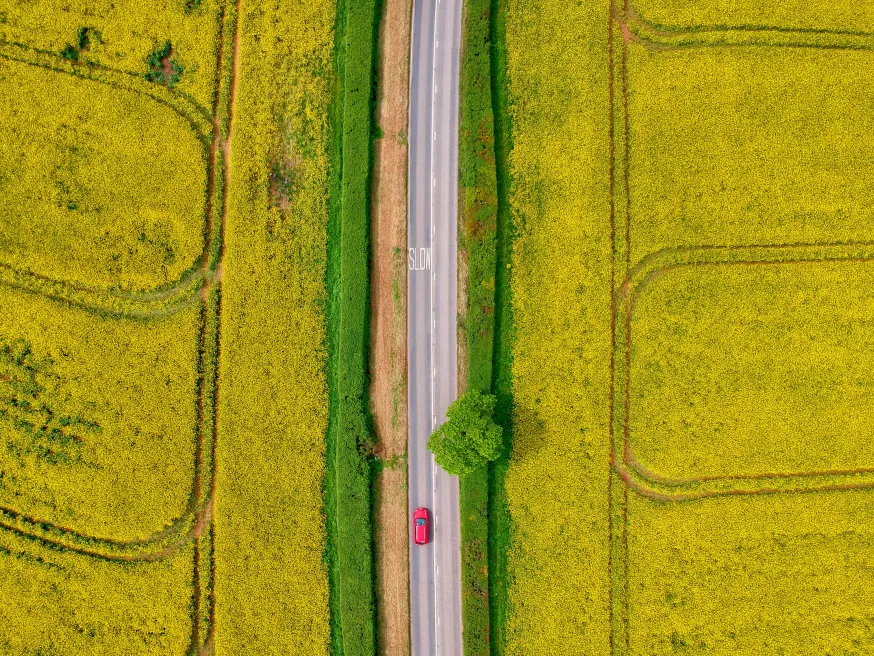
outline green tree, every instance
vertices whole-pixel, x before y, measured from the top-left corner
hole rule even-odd
[[[494,422],[495,397],[474,389],[469,391],[450,405],[447,411],[447,421],[431,434],[427,446],[434,455],[437,463],[449,474],[459,476],[476,470],[499,456],[503,445],[503,432],[501,427]]]

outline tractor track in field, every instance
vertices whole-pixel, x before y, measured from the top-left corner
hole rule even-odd
[[[233,62],[228,77],[227,138],[222,140],[220,107],[223,97],[219,86],[216,91],[214,116],[211,120],[213,131],[209,152],[205,233],[207,237],[198,268],[190,269],[171,285],[145,291],[106,290],[55,280],[27,272],[16,271],[7,265],[0,264],[0,269],[70,292],[110,296],[116,299],[144,302],[163,301],[193,288],[178,305],[148,310],[116,310],[101,304],[85,303],[21,284],[10,284],[0,279],[0,286],[10,287],[84,310],[114,317],[135,319],[167,316],[207,300],[212,290],[216,291],[214,335],[207,336],[209,303],[205,301],[201,322],[199,359],[211,351],[205,345],[205,339],[215,339],[215,362],[208,366],[201,361],[197,367],[201,372],[212,367],[212,381],[206,381],[202,372],[199,377],[198,411],[199,415],[195,475],[187,510],[162,530],[145,538],[125,541],[85,535],[8,508],[0,508],[0,527],[23,538],[60,550],[110,562],[147,562],[160,560],[175,553],[190,542],[198,540],[211,525],[215,491],[216,397],[218,390],[217,369],[220,323],[220,289],[222,274],[223,244],[214,255],[214,239],[223,239],[226,216],[226,199],[230,178],[230,147],[233,111],[238,76],[239,34],[238,26],[240,2],[236,0],[233,18],[223,9],[216,72],[219,82],[225,76],[222,47],[225,25],[229,19],[234,22]],[[219,147],[225,159],[223,170],[224,186],[222,197],[214,200],[216,158]],[[204,436],[206,424],[203,393],[206,386],[210,391],[210,438]],[[213,225],[215,202],[220,203],[219,226]],[[195,578],[199,579],[200,562],[195,562]],[[204,498],[203,479],[208,479],[208,492]],[[140,548],[157,545],[161,547],[147,551]],[[214,598],[211,602],[210,616],[214,616]],[[203,451],[208,442],[209,454]]]
[[[197,260],[199,264],[191,266],[177,279],[149,290],[128,290],[99,287],[81,283],[60,280],[0,263],[0,285],[31,293],[87,311],[122,318],[148,319],[168,316],[188,307],[196,300],[199,286],[214,281],[217,263],[210,260],[216,236],[214,227],[216,148],[220,135],[216,113],[212,116],[193,98],[176,90],[155,87],[149,91],[129,85],[84,75],[79,75],[78,71],[99,72],[128,77],[145,87],[149,83],[144,83],[136,74],[90,62],[66,62],[72,70],[36,61],[0,53],[0,58],[72,76],[147,96],[152,100],[167,107],[186,120],[204,148],[207,174],[204,210],[204,246]],[[197,122],[189,114],[158,94],[160,92],[185,100],[212,125],[212,138],[208,144],[204,142],[205,134]],[[49,59],[63,60],[58,54],[17,43],[0,41],[0,46],[11,47]],[[220,62],[222,55],[219,48],[216,71],[219,78],[223,73]],[[127,309],[119,309],[117,303],[134,305]],[[217,88],[215,103],[219,102],[220,93]]]
[[[837,50],[874,50],[874,32],[858,30],[800,28],[760,25],[704,25],[685,28],[659,25],[641,16],[631,2],[626,2],[623,9],[613,6],[614,15],[627,40],[633,40],[648,49],[659,51],[673,51],[701,47],[777,47],[810,48]]]
[[[193,541],[193,560],[192,635],[187,653],[191,656],[210,656],[214,651],[215,632],[214,555],[215,526],[213,522],[216,482],[218,364],[220,353],[221,291],[228,192],[230,188],[233,120],[239,73],[241,0],[230,0],[221,10],[216,65],[217,80],[212,117],[200,108],[211,124],[212,134],[207,153],[207,187],[204,211],[204,247],[197,264],[173,282],[150,290],[132,291],[99,288],[56,280],[0,263],[0,285],[43,297],[81,310],[121,319],[145,319],[165,317],[201,303],[202,311],[199,333],[197,399],[198,428],[195,443],[195,475],[186,511],[165,528],[146,538],[127,541],[93,537],[31,517],[8,508],[0,508],[0,527],[20,537],[55,549],[109,562],[152,562],[167,558]],[[229,21],[233,22],[230,68],[225,70],[225,40]],[[219,148],[222,158],[223,189],[217,198],[215,180]],[[200,540],[208,532],[211,540],[207,562],[202,562]],[[209,603],[207,634],[202,636],[201,607],[202,602]],[[206,591],[202,590],[201,567],[208,567],[210,579]],[[81,63],[77,65],[119,73],[96,64]],[[179,113],[170,103],[151,94],[146,94]],[[225,97],[222,92],[226,75],[229,94]],[[192,129],[200,135],[195,120],[188,119]],[[42,66],[69,74],[61,67]],[[226,138],[222,139],[223,111]],[[2,280],[3,271],[13,280]],[[24,60],[18,60],[25,64],[38,65]]]
[[[632,41],[652,50],[671,51],[700,47],[739,47],[762,46],[831,49],[874,50],[874,33],[864,31],[799,29],[752,25],[730,26],[703,26],[679,29],[656,25],[643,19],[634,8],[631,0],[623,0],[621,5],[611,0],[608,13],[608,48],[609,174],[611,266],[611,330],[609,423],[610,453],[608,484],[608,527],[611,547],[608,551],[608,563],[610,623],[609,636],[611,654],[623,649],[626,654],[631,653],[629,610],[630,588],[628,532],[628,490],[657,502],[690,502],[717,496],[824,493],[872,489],[874,478],[863,482],[854,479],[874,475],[874,468],[865,468],[788,473],[782,472],[734,476],[699,477],[692,479],[672,479],[651,472],[638,462],[631,448],[628,421],[630,398],[630,321],[635,295],[670,269],[682,266],[729,265],[751,266],[813,262],[874,262],[874,242],[676,247],[649,254],[631,267],[631,213],[628,45]],[[668,264],[646,271],[649,266],[666,255],[720,250],[730,253],[744,250],[827,249],[836,247],[867,250],[865,257],[826,257],[799,259],[732,259]],[[625,350],[624,417],[619,425],[616,416],[616,361],[620,306],[624,306]],[[624,235],[617,235],[617,128],[620,124],[623,129],[619,146],[623,154],[621,186],[625,194]],[[616,101],[616,28],[622,34],[619,108]],[[725,481],[754,483],[749,488],[706,490],[699,487]],[[614,474],[619,478],[622,489],[621,514],[614,518]],[[617,288],[616,261],[623,245],[626,274]],[[820,485],[790,485],[795,480],[817,481]],[[621,444],[617,443],[615,431],[621,425]],[[775,34],[782,38],[769,42],[765,39]],[[618,553],[614,554],[613,543],[618,538]],[[622,111],[623,117],[617,122],[616,109]]]

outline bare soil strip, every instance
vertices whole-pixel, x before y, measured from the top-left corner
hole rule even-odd
[[[375,508],[375,555],[376,561],[379,652],[388,656],[406,656],[409,652],[409,584],[406,452],[407,448],[406,313],[407,140],[410,36],[412,4],[409,0],[385,0],[379,38],[377,123],[384,136],[375,142],[372,223],[373,262],[371,308],[371,406],[378,439],[377,456],[386,465],[376,480]]]

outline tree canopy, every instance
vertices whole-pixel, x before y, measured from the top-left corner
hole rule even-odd
[[[449,474],[459,476],[476,470],[500,456],[503,443],[503,430],[494,420],[495,397],[476,390],[470,390],[450,405],[447,411],[447,421],[432,433],[427,445],[434,455],[437,463]]]

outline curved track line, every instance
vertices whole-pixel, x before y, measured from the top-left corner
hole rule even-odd
[[[616,17],[625,29],[627,41],[629,35],[642,44],[660,50],[674,50],[697,47],[761,46],[780,47],[835,49],[868,50],[874,49],[874,32],[797,28],[786,28],[762,26],[699,26],[676,30],[655,24],[640,16],[633,7],[628,6]]]
[[[624,369],[624,415],[621,421],[622,442],[618,444],[613,438],[614,466],[621,462],[627,480],[633,480],[637,491],[647,488],[660,498],[681,500],[711,496],[773,492],[784,490],[797,492],[839,489],[861,489],[874,486],[874,468],[857,468],[802,472],[784,472],[696,477],[685,479],[673,479],[653,472],[642,465],[634,456],[629,431],[631,321],[637,296],[662,273],[684,267],[715,266],[752,266],[794,264],[811,264],[823,262],[874,263],[871,243],[841,243],[837,244],[806,244],[736,247],[718,247],[714,246],[665,249],[646,258],[633,268],[614,296],[616,323],[624,326],[625,346]],[[793,251],[808,251],[810,256],[801,258],[719,259],[720,255],[731,253],[746,255],[759,251],[780,255]],[[842,250],[848,251],[844,256],[822,257],[823,251]],[[670,256],[685,256],[689,261],[671,262]],[[696,253],[717,256],[702,260],[693,258]],[[868,257],[860,257],[860,248],[870,253]],[[795,483],[794,487],[783,485],[783,481]],[[622,459],[617,458],[617,449],[621,449]],[[757,487],[751,486],[753,482],[765,483]],[[624,316],[620,322],[619,315],[621,311]],[[846,483],[834,482],[853,479]],[[678,490],[690,490],[687,494]]]
[[[145,538],[123,540],[89,535],[33,517],[10,508],[0,507],[0,527],[63,550],[111,560],[147,560],[149,552],[170,553],[169,549],[179,547],[195,535],[198,518],[202,517],[214,494],[213,481],[215,432],[217,428],[214,416],[217,366],[203,360],[210,351],[209,343],[218,339],[218,299],[205,303],[202,313],[197,366],[199,373],[197,387],[197,428],[195,442],[195,473],[185,511],[165,528]]]
[[[634,468],[616,458],[613,463],[613,469],[623,480],[627,486],[641,496],[654,501],[663,502],[685,502],[717,497],[746,496],[760,496],[776,494],[802,494],[868,490],[874,488],[874,478],[854,483],[849,476],[844,482],[803,485],[784,485],[778,480],[772,485],[742,488],[710,489],[703,486],[689,489],[685,491],[663,487],[646,478]]]
[[[103,560],[128,562],[156,560],[165,557],[199,536],[210,522],[215,488],[214,448],[217,440],[216,403],[218,363],[206,364],[199,362],[198,427],[195,474],[187,510],[166,528],[146,538],[124,541],[90,536],[34,518],[10,509],[0,508],[0,528],[51,547]],[[129,310],[122,312],[90,307],[85,304],[48,294],[41,295],[78,307],[122,318],[164,316],[184,307],[190,307],[214,290],[217,296],[214,308],[204,302],[199,359],[207,352],[205,340],[214,339],[217,361],[220,322],[219,279],[223,248],[212,262],[212,249],[216,238],[222,243],[226,210],[223,194],[217,205],[221,208],[216,225],[210,220],[207,226],[208,241],[201,257],[202,268],[185,284],[199,283],[190,295],[186,295],[178,306],[158,308],[147,313]],[[231,66],[227,114],[227,139],[222,146],[222,156],[228,155],[232,128],[232,116],[238,72],[240,1],[235,6],[233,60]],[[212,121],[209,176],[210,200],[214,186],[215,165],[220,138],[219,104],[223,98],[218,84],[215,95],[215,115]],[[205,411],[203,393],[209,389],[210,439],[204,440]],[[222,47],[220,43],[216,69],[217,79],[222,80],[223,74]],[[223,169],[226,191],[230,177],[230,162],[228,157]],[[213,336],[205,334],[210,325],[210,311],[215,312]],[[222,9],[222,29],[229,12]],[[210,369],[211,380],[207,381],[203,372]],[[202,487],[204,478],[207,482],[205,499]],[[138,296],[164,294],[152,291]],[[212,204],[207,215],[212,220]],[[22,290],[36,293],[22,286],[17,286]],[[148,551],[144,547],[159,547]],[[131,293],[129,298],[139,294]]]
[[[223,198],[215,199],[214,181],[218,135],[215,118],[209,118],[204,109],[189,97],[173,90],[142,81],[143,85],[150,85],[149,89],[139,88],[130,81],[140,79],[124,71],[87,63],[71,63],[56,54],[34,49],[24,45],[0,41],[0,58],[48,70],[143,95],[173,111],[187,122],[201,144],[206,166],[207,178],[206,201],[203,209],[205,245],[194,263],[176,280],[149,290],[133,291],[99,287],[59,280],[0,263],[0,285],[13,280],[20,288],[60,300],[70,300],[83,310],[124,316],[126,312],[117,310],[115,306],[120,303],[129,303],[141,306],[130,309],[130,315],[139,317],[160,316],[167,313],[156,301],[184,302],[191,287],[210,277],[215,269],[210,257],[216,236],[213,227],[213,210],[215,205],[223,206]],[[180,98],[190,105],[207,120],[201,124],[186,111],[175,105]],[[38,58],[15,57],[1,51],[13,48],[23,52],[37,54]],[[122,81],[102,79],[94,73],[110,74],[122,77]],[[46,286],[54,290],[50,296],[45,290]],[[107,296],[113,300],[108,303],[104,300]],[[92,75],[81,75],[82,70]],[[84,296],[86,300],[77,300]]]

